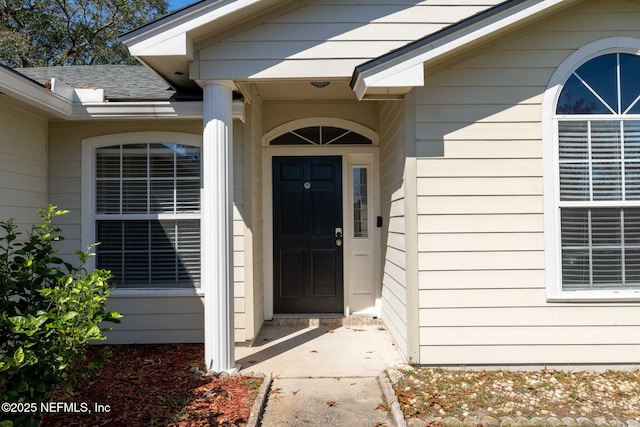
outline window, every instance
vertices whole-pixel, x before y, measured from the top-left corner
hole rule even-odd
[[[555,253],[560,271],[555,273],[556,289],[551,296],[586,298],[629,297],[640,291],[640,101],[640,57],[632,54],[615,52],[597,56],[577,67],[565,81],[556,103],[554,116],[555,150],[554,174],[557,178],[554,191],[555,228],[557,232]]]
[[[114,284],[119,288],[198,288],[200,284],[200,190],[201,160],[200,147],[172,142],[159,141],[101,146],[91,150],[93,157],[93,230],[94,240],[101,243],[96,249],[96,267],[111,270]]]
[[[367,167],[353,167],[353,198],[354,238],[368,238],[368,196],[367,173]]]
[[[275,138],[270,141],[270,145],[327,145],[331,144],[335,145],[358,144],[373,144],[372,140],[364,136],[350,130],[328,126],[314,126],[299,129],[285,133]]]

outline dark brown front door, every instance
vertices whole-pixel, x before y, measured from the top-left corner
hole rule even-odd
[[[274,290],[274,313],[343,313],[343,238],[341,234],[342,226],[342,182],[341,157],[319,157],[273,157]]]

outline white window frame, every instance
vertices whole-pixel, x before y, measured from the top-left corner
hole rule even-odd
[[[615,115],[555,115],[557,102],[564,84],[574,71],[583,64],[594,58],[611,53],[626,53],[640,55],[640,39],[625,37],[613,37],[596,41],[586,45],[573,53],[560,65],[552,77],[543,98],[542,109],[543,143],[544,194],[545,270],[547,301],[552,302],[607,302],[624,301],[635,302],[640,301],[640,289],[616,290],[563,290],[562,283],[561,229],[560,214],[560,186],[558,168],[559,156],[558,124],[561,119],[582,120],[606,119],[615,120],[621,116]],[[629,119],[640,119],[640,115],[624,116]]]
[[[105,135],[87,138],[82,140],[82,170],[81,174],[82,184],[81,194],[82,202],[82,212],[81,239],[82,247],[85,248],[96,242],[96,231],[95,226],[96,216],[95,212],[96,200],[96,150],[102,147],[133,144],[164,143],[181,144],[202,147],[202,135],[173,132],[147,131],[145,132],[129,132]],[[188,296],[204,294],[201,288],[134,288],[120,289],[116,288],[111,295],[115,297],[140,296],[162,297],[167,296]],[[90,270],[95,269],[95,256],[88,259],[86,267]]]

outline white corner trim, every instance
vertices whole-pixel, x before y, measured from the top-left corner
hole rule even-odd
[[[416,76],[412,74],[411,70],[443,55],[504,29],[530,17],[554,7],[569,0],[532,0],[521,5],[514,9],[510,9],[442,38],[431,44],[415,49],[363,72],[359,75],[353,89],[361,100],[369,87],[384,87],[387,81],[395,81],[394,76],[411,76],[413,80],[408,80],[404,86],[422,86]]]

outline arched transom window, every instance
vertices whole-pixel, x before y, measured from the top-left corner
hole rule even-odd
[[[372,140],[353,131],[341,128],[328,126],[313,126],[299,129],[285,133],[271,140],[269,145],[330,145],[348,145],[355,144],[359,145],[366,144],[372,144]]]
[[[575,292],[585,295],[594,290],[605,296],[616,292],[640,290],[640,77],[640,56],[624,53],[610,53],[590,59],[572,72],[564,84],[555,106],[556,158],[555,164],[557,180],[555,201],[559,223],[556,227],[560,234],[556,240],[560,250],[561,292]]]

